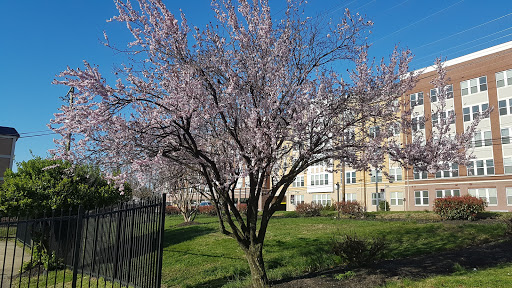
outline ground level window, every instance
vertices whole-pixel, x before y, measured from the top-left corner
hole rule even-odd
[[[318,204],[323,205],[321,206],[326,206],[331,205],[331,199],[330,194],[314,194],[313,197],[313,201],[311,202]]]
[[[415,191],[415,205],[418,206],[425,206],[429,205],[429,203],[428,190],[423,190],[419,191]]]
[[[345,196],[345,201],[348,202],[353,202],[357,201],[356,197],[356,193],[346,193]]]
[[[496,188],[481,188],[477,189],[468,189],[468,191],[469,195],[482,199],[486,201],[487,201],[490,206],[496,206],[497,204],[497,193]]]
[[[372,193],[372,205],[379,205],[377,204],[381,201],[384,201],[385,197],[384,198],[384,194],[383,192],[375,193],[376,192]]]
[[[442,190],[436,190],[436,198],[444,198],[449,197],[460,196],[460,190],[458,189],[446,189]]]
[[[512,205],[512,187],[507,187],[506,189],[507,205]]]
[[[391,192],[390,195],[390,205],[394,206],[403,205],[403,192]]]

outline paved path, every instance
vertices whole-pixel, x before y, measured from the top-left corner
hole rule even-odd
[[[0,280],[2,281],[0,284],[1,288],[8,288],[10,284],[11,271],[14,279],[18,274],[20,269],[23,262],[22,260],[23,249],[19,247],[16,247],[14,241],[0,241],[0,269],[2,272],[0,275]],[[29,261],[30,257],[29,253],[25,253],[24,256],[25,261]],[[13,255],[15,257],[14,266],[13,263]]]

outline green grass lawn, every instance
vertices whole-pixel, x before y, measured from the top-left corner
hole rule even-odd
[[[409,219],[408,221],[387,221],[379,220],[379,214],[375,215],[375,219],[366,221],[346,219],[338,220],[329,215],[325,217],[304,218],[288,217],[291,213],[281,213],[270,221],[264,248],[265,263],[270,280],[276,280],[341,265],[340,259],[330,253],[330,244],[333,237],[347,233],[365,237],[385,237],[389,243],[387,258],[400,258],[459,248],[492,241],[503,237],[506,227],[503,223],[485,224],[477,222],[435,222],[415,221],[421,219],[434,220],[433,213],[418,212],[426,215],[419,217],[414,213],[407,217],[398,217]],[[235,240],[219,233],[217,221],[215,217],[199,216],[195,221],[202,224],[182,227],[176,226],[184,220],[179,215],[166,218],[166,224],[163,266],[163,287],[245,287],[249,285],[248,275],[249,269],[242,251]],[[397,283],[395,287],[410,287],[403,283]],[[437,287],[439,286],[427,284],[419,287]],[[502,268],[510,270],[510,266]]]

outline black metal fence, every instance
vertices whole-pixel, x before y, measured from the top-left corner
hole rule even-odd
[[[134,203],[124,203],[114,207],[85,211],[83,209],[53,212],[49,215],[43,215],[37,218],[25,217],[5,217],[0,219],[0,267],[2,271],[0,282],[0,288],[15,287],[73,287],[160,287],[161,275],[165,211],[165,194],[162,198]]]

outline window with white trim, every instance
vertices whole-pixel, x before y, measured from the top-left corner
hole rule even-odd
[[[311,186],[329,185],[328,174],[329,173],[321,173],[319,174],[311,174],[310,177],[311,178],[310,181]]]
[[[294,181],[292,185],[292,187],[304,187],[304,176],[302,175],[298,176],[297,176]]]
[[[458,189],[446,189],[442,190],[436,190],[436,198],[444,198],[449,197],[460,196],[460,190]]]
[[[290,195],[290,200],[291,204],[297,205],[302,204],[304,204],[304,195]]]
[[[436,178],[445,178],[456,177],[460,176],[458,174],[459,165],[455,163],[452,163],[449,168],[451,168],[450,169],[438,171],[435,175]]]
[[[508,85],[512,85],[512,69],[509,70],[496,73],[496,84],[497,88],[500,88]]]
[[[492,146],[492,135],[491,131],[476,131],[474,134],[472,144],[472,146],[476,148],[479,147],[488,146]]]
[[[415,195],[415,206],[428,206],[429,204],[429,199],[428,190],[422,190],[418,191],[414,191]]]
[[[463,121],[466,122],[473,121],[480,113],[485,111],[488,109],[489,105],[488,103],[482,103],[484,104],[475,105],[471,106],[463,107]],[[484,118],[488,118],[490,116],[488,116]]]
[[[506,189],[507,205],[512,205],[512,187],[507,187]]]
[[[418,92],[410,95],[410,100],[411,106],[412,108],[416,106],[423,105],[423,100],[424,97],[423,92]]]
[[[428,173],[425,171],[420,171],[419,169],[415,168],[413,170],[414,179],[427,179],[428,175],[427,177]]]
[[[384,192],[373,192],[372,195],[372,205],[378,205],[379,202],[384,201]]]
[[[425,128],[425,120],[424,116],[418,116],[416,117],[412,117],[411,120],[412,130],[415,131],[421,130]]]
[[[500,130],[501,134],[501,143],[504,144],[509,144],[511,143],[510,138],[510,129],[512,128],[503,128]]]
[[[460,82],[461,90],[461,95],[464,96],[480,92],[487,91],[487,80],[486,76],[482,76],[480,77]]]
[[[353,184],[357,182],[356,175],[356,171],[348,171],[350,172],[346,172],[345,175],[346,184]]]
[[[371,182],[374,183],[375,183],[375,178],[377,174],[377,180],[379,183],[382,182],[382,171],[378,170],[376,172],[376,169],[372,169],[371,172]]]
[[[400,167],[396,167],[394,168],[389,168],[389,176],[390,180],[395,181],[401,181],[402,179],[402,168]]]
[[[355,202],[357,201],[356,194],[357,193],[346,193],[345,196],[345,201],[348,202]]]
[[[505,157],[507,158],[503,158],[504,172],[506,174],[512,174],[512,157]]]
[[[430,90],[430,98],[432,103],[434,103],[438,101],[438,94],[439,88],[434,88]],[[445,86],[446,92],[446,99],[452,99],[453,97],[453,85],[451,84]]]
[[[447,111],[441,111],[434,113],[432,113],[431,117],[432,125],[434,126],[438,124],[439,122],[439,116],[437,115],[440,115],[441,120],[446,119],[448,115],[449,120],[449,124],[455,124],[456,116],[454,110],[449,110]]]
[[[477,189],[468,189],[468,194],[475,197],[485,200],[488,204],[490,206],[496,206],[497,204],[497,193],[496,188],[479,188]]]
[[[331,205],[331,201],[330,194],[314,194],[313,197],[313,203],[319,204],[323,206]]]
[[[484,160],[476,160],[470,161],[468,167],[467,165],[468,176],[485,175],[493,175],[495,174],[494,165],[494,160],[492,159],[488,159]]]
[[[369,128],[369,137],[371,138],[375,138],[379,136],[380,134],[380,127],[378,126],[374,126]]]
[[[500,116],[505,115],[512,115],[512,98],[509,99],[499,100],[498,105],[499,110],[499,114]]]
[[[390,195],[390,205],[394,206],[403,205],[403,192],[391,192]]]
[[[391,134],[395,136],[400,135],[401,131],[400,127],[400,123],[394,123],[389,126],[389,130],[391,133]]]

